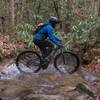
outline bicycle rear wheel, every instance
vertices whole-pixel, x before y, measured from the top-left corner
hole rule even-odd
[[[77,71],[79,67],[80,63],[80,61],[77,55],[71,52],[64,52],[59,54],[55,57],[54,62],[54,66],[58,71],[71,74]]]
[[[36,72],[40,70],[40,55],[35,52],[31,50],[27,50],[22,52],[17,56],[16,61],[16,65],[19,70],[25,72],[31,72],[29,71],[33,72]]]

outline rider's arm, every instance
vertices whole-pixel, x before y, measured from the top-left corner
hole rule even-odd
[[[58,46],[61,46],[62,44],[61,39],[58,38],[53,31],[53,28],[51,26],[47,26],[47,31],[49,38],[52,42]]]

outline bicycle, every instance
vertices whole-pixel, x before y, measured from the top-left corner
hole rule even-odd
[[[64,72],[63,71],[68,73],[71,74],[77,71],[80,65],[80,61],[78,55],[73,52],[68,50],[66,51],[64,47],[62,48],[56,48],[51,52],[49,56],[48,56],[45,58],[50,60],[46,62],[47,61],[43,62],[42,60],[43,60],[42,56],[40,56],[40,54],[35,51],[31,50],[32,49],[28,50],[30,49],[20,52],[22,53],[19,53],[16,59],[16,65],[19,70],[22,71],[21,66],[22,65],[23,67],[23,65],[28,68],[32,70],[33,72],[37,72],[41,70],[40,69],[47,69],[49,64],[52,62],[56,70],[60,72]],[[44,68],[40,65],[43,65],[43,63],[46,63],[46,67]],[[45,64],[44,65],[45,67]]]

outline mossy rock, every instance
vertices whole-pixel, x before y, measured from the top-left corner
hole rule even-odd
[[[82,59],[83,64],[89,64],[95,57],[95,55],[91,52],[87,52],[84,54],[83,61]]]

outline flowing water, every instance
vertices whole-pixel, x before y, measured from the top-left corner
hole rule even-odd
[[[15,65],[16,64],[12,64],[10,65],[0,73],[0,95],[1,99],[0,100],[62,100],[94,100],[94,98],[88,95],[90,94],[82,92],[77,91],[76,86],[81,83],[83,83],[81,84],[87,87],[85,88],[89,87],[87,88],[94,93],[94,94],[99,96],[100,90],[100,79],[99,77],[94,76],[87,72],[82,69],[78,71],[78,72],[71,75],[65,72],[66,73],[60,73],[56,71],[53,67],[53,64],[50,64],[47,70],[42,70],[38,73],[32,73],[32,71],[23,67],[23,71],[24,69],[25,73],[20,72]],[[99,88],[99,89],[97,89],[97,85]],[[88,98],[90,99],[87,99]]]

